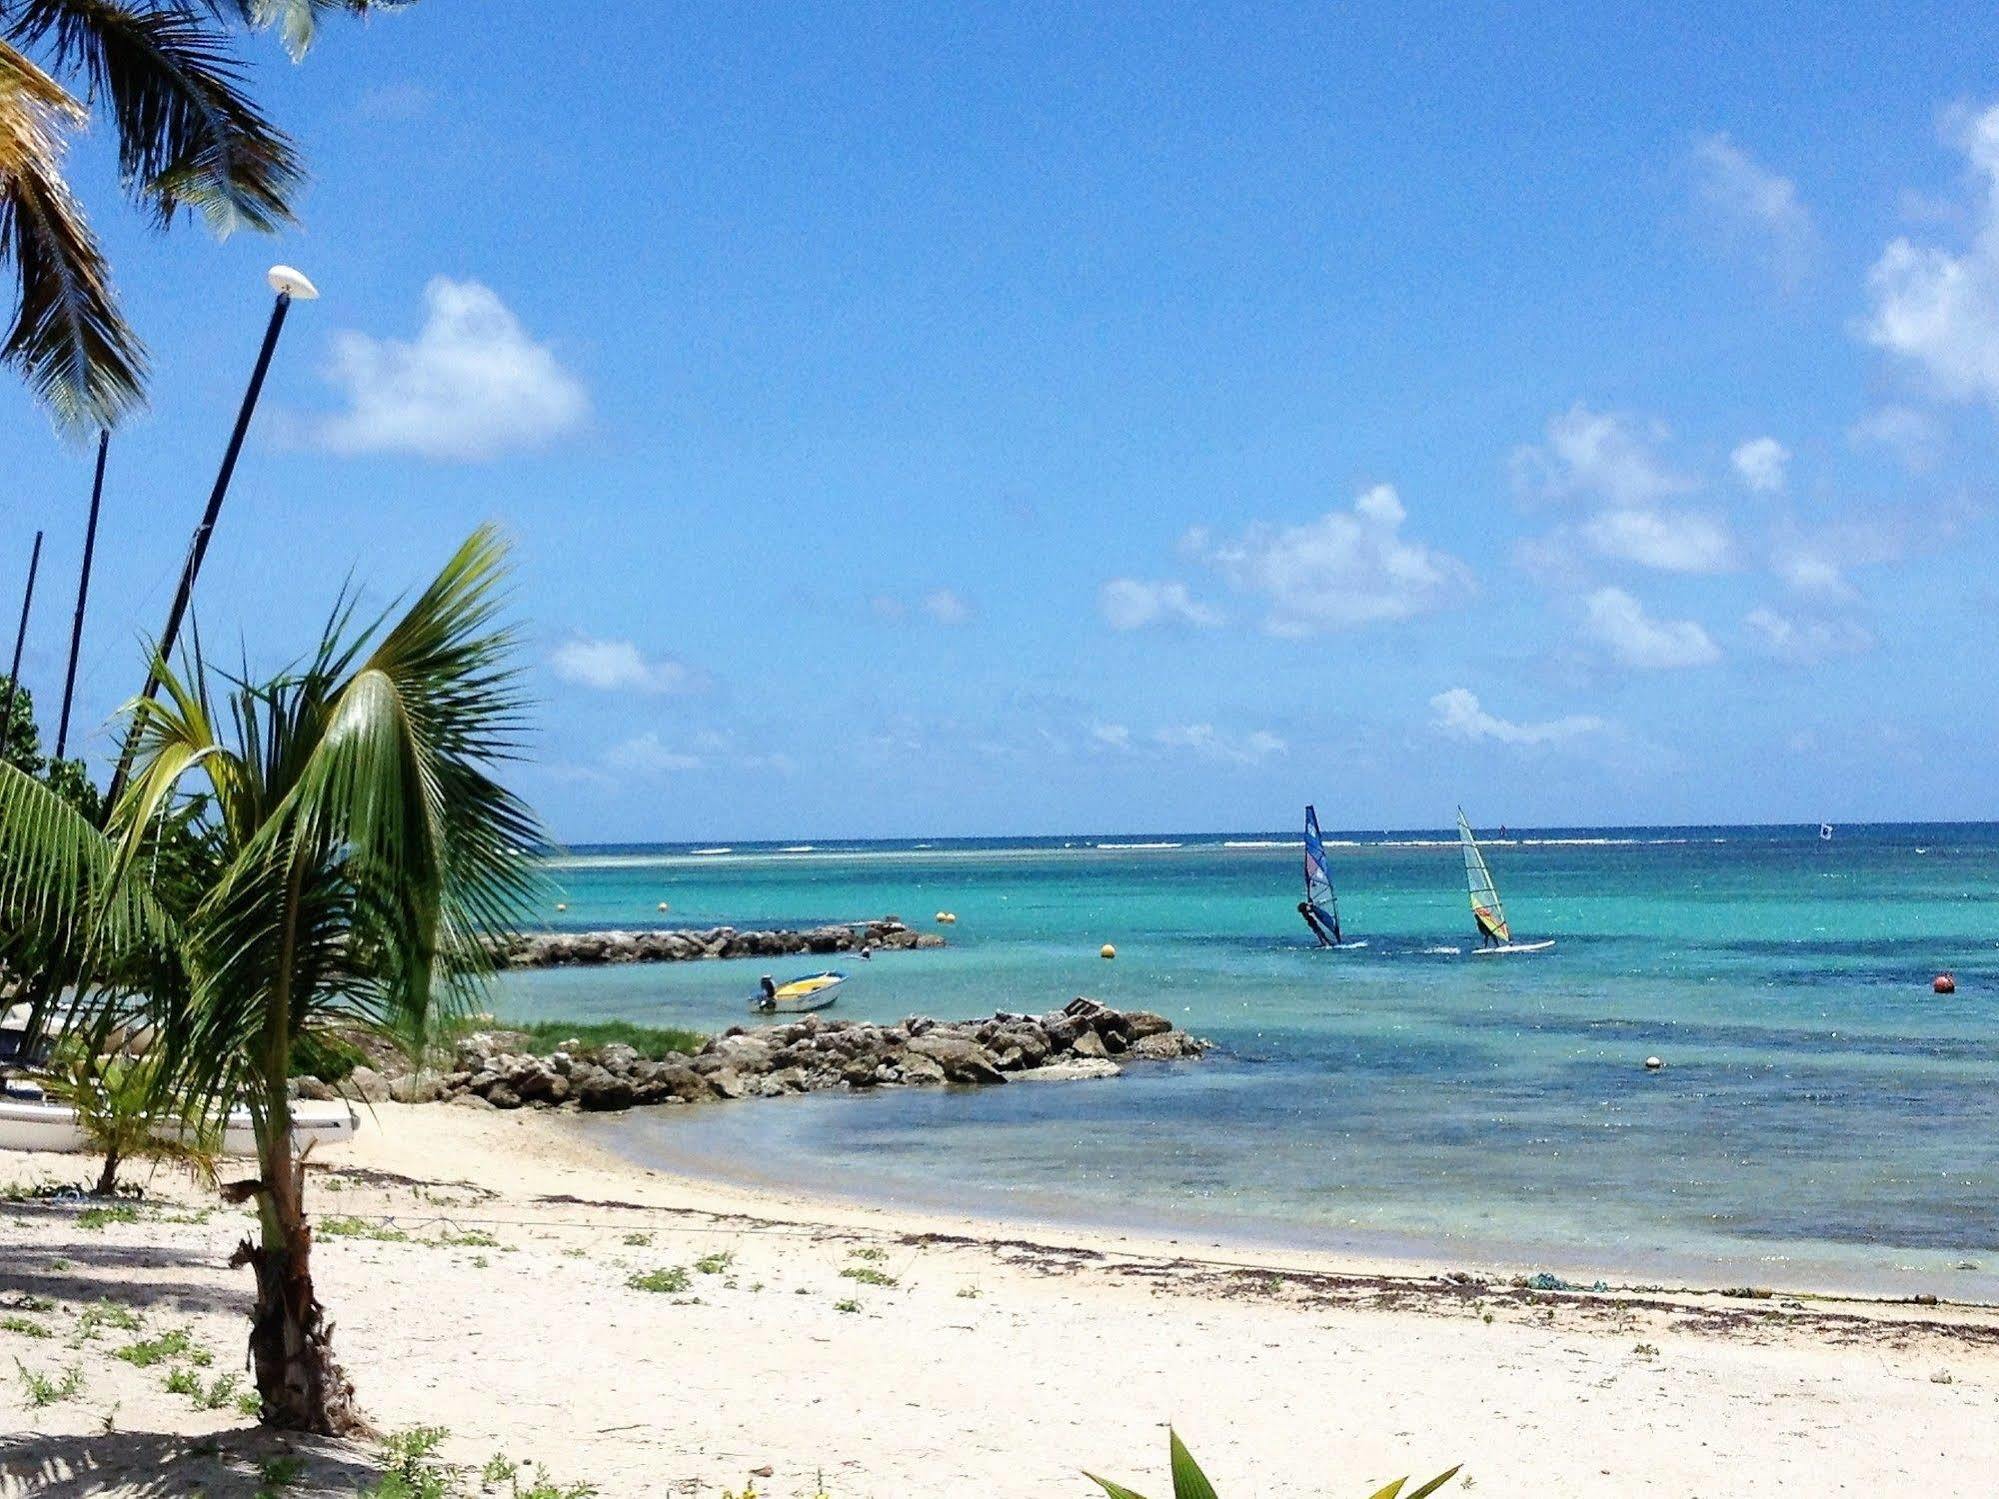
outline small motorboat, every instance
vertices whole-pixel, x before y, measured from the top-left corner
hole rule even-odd
[[[774,984],[766,977],[762,990],[751,999],[750,1008],[757,1013],[801,1013],[823,1009],[834,1003],[846,976],[841,972],[828,971],[791,980],[781,985]]]
[[[63,1153],[90,1153],[92,1149],[70,1105],[51,1099],[32,1099],[10,1094],[0,1097],[0,1149]],[[296,1100],[292,1103],[294,1145],[302,1151],[311,1142],[323,1147],[345,1144],[358,1130],[359,1115],[350,1103]],[[237,1109],[229,1115],[223,1131],[222,1153],[231,1156],[255,1156],[257,1152],[252,1117],[247,1109]]]

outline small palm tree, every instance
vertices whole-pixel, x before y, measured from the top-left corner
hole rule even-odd
[[[138,702],[139,752],[131,782],[100,834],[29,779],[0,766],[0,917],[37,912],[83,960],[78,971],[116,970],[110,955],[163,949],[141,1008],[156,1031],[162,1086],[218,1114],[240,1100],[253,1115],[259,1175],[230,1189],[258,1206],[259,1233],[239,1245],[233,1263],[252,1267],[257,1288],[249,1346],[266,1423],[332,1435],[360,1425],[314,1291],[302,1161],[292,1139],[288,1075],[293,1044],[306,1032],[339,1023],[420,1044],[443,1018],[480,998],[489,938],[519,926],[531,879],[523,851],[541,841],[532,813],[493,779],[490,768],[514,755],[522,723],[513,631],[499,621],[506,548],[482,528],[395,622],[357,630],[343,604],[306,663],[262,684],[220,677],[196,657],[184,675],[159,662],[163,699]],[[196,866],[169,887],[145,888],[153,830],[191,808],[200,830],[181,856]],[[97,1024],[108,1023],[120,1001],[108,993],[91,1010]]]
[[[1169,1430],[1169,1463],[1175,1499],[1218,1499],[1217,1492],[1176,1432]],[[1408,1478],[1397,1479],[1374,1492],[1369,1499],[1426,1499],[1440,1490],[1459,1473],[1460,1467],[1454,1467],[1403,1495]],[[1120,1484],[1086,1473],[1111,1499],[1145,1499],[1141,1494]]]
[[[79,1036],[68,1041],[57,1059],[51,1091],[71,1104],[86,1142],[104,1158],[93,1195],[108,1197],[116,1193],[121,1166],[136,1162],[178,1166],[208,1185],[215,1183],[221,1131],[218,1121],[177,1105],[170,1091],[163,1087],[158,1056],[132,1056],[115,1049],[104,1053]]]
[[[276,28],[295,59],[305,54],[322,12],[361,14],[407,0],[0,0],[0,259],[12,259],[17,283],[16,315],[0,349],[64,426],[110,426],[141,399],[147,361],[142,343],[118,307],[102,251],[62,172],[65,139],[89,124],[92,105],[103,109],[116,135],[120,171],[131,197],[163,228],[186,210],[199,213],[218,234],[244,226],[269,232],[287,223],[304,171],[291,141],[264,117],[248,94],[230,27]]]

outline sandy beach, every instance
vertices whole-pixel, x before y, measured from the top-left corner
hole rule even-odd
[[[1778,1293],[1768,1299],[1630,1289],[1601,1294],[1529,1291],[1467,1264],[1426,1271],[840,1205],[663,1176],[606,1156],[562,1116],[384,1105],[352,1146],[315,1165],[309,1200],[321,1233],[314,1268],[361,1402],[381,1431],[444,1427],[442,1455],[467,1468],[466,1492],[496,1453],[607,1495],[756,1493],[857,1499],[933,1492],[1012,1496],[1089,1495],[1085,1467],[1162,1494],[1166,1423],[1176,1424],[1224,1492],[1365,1493],[1390,1477],[1464,1463],[1472,1493],[1695,1496],[1735,1492],[1745,1469],[1811,1492],[1986,1494],[1998,1454],[1999,1312]],[[380,1458],[369,1445],[298,1443],[258,1431],[216,1384],[241,1367],[249,1283],[225,1264],[246,1219],[163,1173],[132,1220],[86,1226],[77,1205],[0,1205],[0,1485],[7,1494],[255,1494],[275,1459],[296,1493],[350,1493],[371,1483]],[[187,1395],[164,1388],[177,1360],[139,1367],[115,1351],[180,1328],[212,1355]],[[10,1156],[0,1170],[15,1185],[80,1175],[78,1158]],[[36,1407],[28,1382],[82,1371],[73,1395]]]

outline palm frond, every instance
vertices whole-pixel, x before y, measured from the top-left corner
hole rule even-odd
[[[358,17],[400,8],[414,0],[205,0],[212,10],[233,15],[255,29],[276,28],[285,48],[295,61],[303,58],[315,38],[318,21],[323,14],[341,14]]]
[[[270,232],[291,220],[290,202],[303,180],[303,167],[290,141],[258,110],[245,91],[244,71],[220,22],[180,4],[138,8],[111,0],[24,0],[18,23],[19,34],[31,45],[46,46],[60,68],[76,70],[89,80],[91,94],[104,98],[117,134],[120,166],[128,187],[165,227],[184,207],[200,211],[219,235],[244,225]]]
[[[19,290],[14,319],[0,348],[0,359],[21,369],[36,396],[72,431],[111,426],[141,402],[147,360],[143,347],[117,307],[103,253],[61,175],[61,130],[83,120],[82,108],[46,74],[14,48],[0,40],[0,259],[14,262]]]
[[[92,958],[109,963],[170,937],[173,924],[142,881],[125,877],[112,842],[62,797],[9,763],[0,760],[0,922],[13,942],[30,942],[45,954],[67,954],[80,972]]]

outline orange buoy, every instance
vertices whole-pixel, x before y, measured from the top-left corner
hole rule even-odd
[[[1940,973],[1933,980],[1932,987],[1934,992],[1938,994],[1954,994],[1956,987],[1954,977],[1948,973]]]

